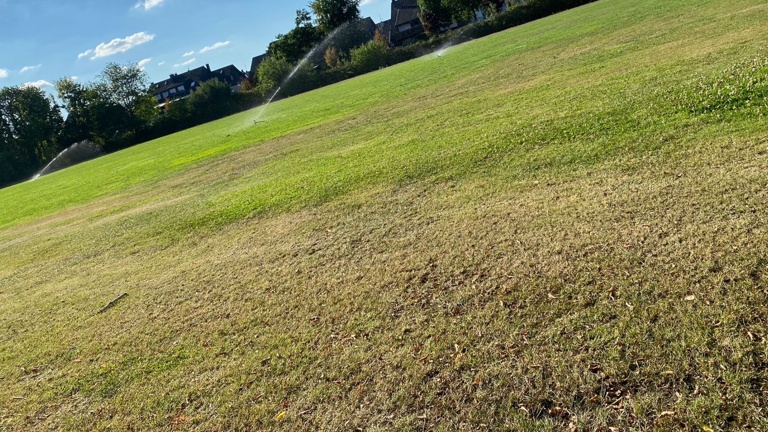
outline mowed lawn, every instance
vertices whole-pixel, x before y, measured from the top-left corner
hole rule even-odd
[[[768,430],[768,38],[768,4],[761,0],[604,0],[429,56],[270,105],[257,125],[256,109],[151,142],[0,191],[0,430],[448,430],[692,430]],[[123,293],[129,295],[101,314],[98,310]]]

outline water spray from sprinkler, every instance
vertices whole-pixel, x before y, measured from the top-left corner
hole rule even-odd
[[[267,107],[277,95],[278,93],[281,89],[281,87],[278,87],[278,88],[272,96],[267,102],[259,113],[254,121],[254,124],[258,123],[260,119]]]
[[[42,176],[94,158],[103,155],[103,151],[100,146],[88,140],[86,140],[75,143],[62,151],[55,157],[39,172],[30,180],[36,180]]]
[[[321,49],[325,50],[330,43],[342,29],[351,24],[350,22],[337,28],[326,37],[323,41],[318,44],[302,59],[291,72],[282,82],[270,99],[267,102],[259,113],[253,123],[257,124],[264,113],[267,107],[277,95],[281,91],[282,87],[286,86],[288,83],[301,68],[305,64]]]

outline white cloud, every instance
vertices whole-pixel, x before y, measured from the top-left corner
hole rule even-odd
[[[10,72],[6,69],[4,69],[0,68],[0,78],[7,78],[8,76],[8,72]]]
[[[27,87],[34,87],[38,88],[47,87],[51,87],[55,86],[51,83],[45,80],[37,80],[39,81],[32,82],[28,82],[21,85],[22,88]]]
[[[78,55],[78,59],[93,54],[90,60],[106,57],[127,51],[139,45],[152,41],[156,35],[140,32],[122,39],[117,38],[107,43],[101,43],[96,48],[88,50]]]
[[[39,64],[35,66],[24,66],[20,71],[20,73],[25,73],[29,71],[32,71],[41,67],[42,65],[43,64]]]
[[[191,52],[187,52],[182,55],[182,57],[187,57],[191,56],[195,54],[195,51],[189,51]]]
[[[149,58],[141,60],[137,63],[138,67],[143,69],[152,59],[153,58]]]
[[[161,66],[165,64],[167,62],[163,61],[161,62],[160,63],[159,61],[158,66]]]
[[[142,8],[145,10],[149,10],[155,7],[159,6],[164,3],[164,0],[145,0],[138,2],[135,7],[138,8]]]
[[[189,65],[196,61],[196,60],[197,59],[193,58],[191,59],[179,64],[175,64],[174,67],[180,67]]]
[[[204,53],[210,51],[223,47],[224,47],[230,44],[230,41],[226,41],[222,42],[217,42],[210,46],[203,47],[200,51],[200,53]]]
[[[363,0],[360,2],[360,6],[363,6],[372,4],[376,2],[376,0]]]

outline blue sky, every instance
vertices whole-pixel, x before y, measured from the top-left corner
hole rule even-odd
[[[119,63],[140,62],[152,82],[164,79],[169,75],[207,64],[216,69],[230,64],[247,71],[252,57],[262,53],[277,34],[289,31],[294,26],[295,10],[307,7],[309,0],[84,0],[0,0],[0,87],[20,85],[31,83],[47,91],[52,90],[49,84],[63,77],[75,77],[81,81],[92,81],[109,61]],[[390,0],[362,0],[361,13],[377,22],[389,18]]]

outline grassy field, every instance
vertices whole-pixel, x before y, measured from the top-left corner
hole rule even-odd
[[[768,4],[761,0],[604,0],[450,49],[441,57],[429,56],[270,105],[258,125],[255,109],[0,191],[0,430],[569,430],[767,430],[768,426],[768,78]],[[101,314],[98,310],[122,293],[129,295]]]

